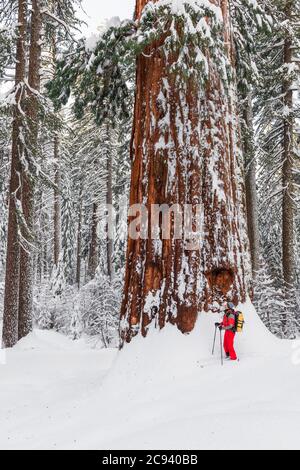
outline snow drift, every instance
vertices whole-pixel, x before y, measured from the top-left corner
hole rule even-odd
[[[275,338],[266,330],[249,302],[243,309],[246,319],[245,332],[237,337],[237,349],[240,359],[238,363],[226,362],[221,368],[218,342],[215,357],[211,355],[215,321],[220,318],[216,315],[202,314],[192,334],[184,336],[170,326],[161,331],[152,330],[146,340],[138,336],[120,352],[113,350],[89,350],[83,341],[73,342],[53,332],[35,332],[8,353],[8,365],[0,367],[0,420],[0,448],[51,449],[199,449],[299,449],[300,418],[299,371],[292,361],[292,343]]]

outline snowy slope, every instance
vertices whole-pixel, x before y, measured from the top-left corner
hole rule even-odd
[[[283,449],[300,448],[300,368],[292,363],[292,343],[278,340],[268,333],[251,306],[243,307],[246,313],[246,331],[238,337],[237,348],[241,361],[237,363],[226,362],[221,368],[217,346],[215,358],[210,355],[216,316],[201,314],[196,330],[189,336],[180,335],[172,326],[160,332],[153,331],[146,340],[137,338],[121,352],[89,350],[83,342],[72,342],[58,334],[37,331],[8,354],[8,364],[0,367],[0,448],[34,448],[169,449],[276,448]]]

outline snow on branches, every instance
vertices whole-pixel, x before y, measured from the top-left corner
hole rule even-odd
[[[196,73],[201,86],[208,78],[208,55],[215,64],[221,77],[227,84],[230,77],[230,66],[223,39],[223,19],[221,9],[209,1],[193,1],[179,2],[162,0],[154,3],[150,1],[144,8],[141,17],[135,21],[124,21],[120,23],[115,19],[105,27],[99,38],[95,36],[79,42],[75,51],[62,57],[58,62],[56,75],[53,81],[48,84],[49,94],[58,108],[67,103],[72,93],[75,99],[74,108],[76,115],[80,118],[88,107],[93,111],[97,122],[101,123],[107,116],[126,116],[128,112],[126,102],[130,93],[128,86],[128,74],[133,77],[136,57],[140,54],[147,54],[147,47],[155,42],[163,55],[179,53],[176,62],[173,61],[171,73],[178,74],[179,81]]]

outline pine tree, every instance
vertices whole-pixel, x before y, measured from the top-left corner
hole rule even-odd
[[[282,246],[283,276],[286,289],[295,289],[295,259],[294,242],[295,198],[295,187],[294,183],[295,169],[294,163],[295,155],[295,137],[294,133],[295,123],[295,115],[293,95],[293,84],[295,80],[295,64],[293,60],[293,48],[295,45],[295,36],[293,27],[295,22],[300,20],[300,2],[292,0],[286,0],[284,3],[284,18],[287,24],[284,34],[284,56],[283,58],[286,74],[283,80],[283,86],[282,91],[284,96],[283,107],[284,120],[283,125],[282,186],[283,190],[282,213]]]
[[[4,112],[0,114],[0,169],[1,167],[0,176],[0,280],[2,280],[4,266],[5,266],[6,249],[7,231],[8,201],[8,192],[9,170],[9,154],[10,138],[11,118],[8,113]]]
[[[11,70],[15,70],[15,85],[14,90],[7,99],[7,105],[13,107],[12,149],[8,225],[7,236],[6,269],[3,340],[4,347],[13,346],[18,339],[26,335],[32,329],[32,310],[34,275],[33,263],[36,257],[36,248],[35,191],[41,179],[45,183],[52,184],[48,175],[44,173],[40,164],[40,144],[39,127],[42,121],[48,125],[53,119],[53,115],[43,94],[42,81],[45,72],[42,68],[42,49],[53,33],[54,28],[65,46],[70,40],[71,32],[79,23],[75,18],[75,5],[79,5],[81,1],[61,0],[31,0],[30,9],[27,0],[17,2],[1,2],[1,23],[0,36],[1,40],[0,77],[6,80],[11,78]],[[40,252],[39,259],[43,259]]]
[[[285,310],[285,305],[284,294],[282,290],[278,288],[272,277],[267,271],[267,267],[262,261],[261,267],[257,274],[254,284],[254,289],[255,295],[254,300],[254,304],[259,315],[263,322],[272,333],[281,338],[284,337],[282,321],[282,314]]]
[[[263,254],[275,281],[286,295],[287,319],[290,314],[292,304],[296,314],[297,309],[295,292],[296,284],[296,246],[295,242],[296,192],[295,182],[296,168],[296,149],[295,124],[299,111],[299,107],[294,99],[293,88],[297,81],[298,68],[297,63],[297,54],[299,54],[299,1],[280,0],[275,2],[273,10],[273,15],[275,19],[271,35],[263,36],[259,42],[259,61],[257,62],[261,80],[257,87],[257,97],[255,111],[258,117],[257,126],[258,153],[259,163],[259,188],[261,212],[260,214],[263,250]]]
[[[8,2],[4,0],[0,0],[0,76],[1,80],[14,81],[14,77],[12,74],[12,70],[14,70],[15,58],[15,46],[17,42],[18,38],[18,34],[15,28],[15,21],[18,14],[18,10],[17,5],[12,2]]]
[[[254,128],[253,101],[254,87],[260,79],[256,65],[258,59],[257,54],[257,42],[261,33],[270,34],[272,30],[273,19],[268,12],[268,3],[264,1],[254,2],[251,0],[230,0],[233,25],[233,35],[236,53],[236,69],[239,101],[239,108],[241,127],[241,133],[243,149],[245,170],[245,183],[247,210],[247,218],[252,266],[252,271],[254,278],[260,267],[260,242],[257,185],[257,167]]]
[[[57,268],[54,264],[54,269],[52,277],[52,290],[57,295],[61,295],[64,290],[66,285],[72,285],[75,279],[74,275],[75,269],[75,260],[74,251],[76,238],[74,214],[74,203],[71,190],[70,183],[66,175],[63,185],[64,190],[62,204],[62,245]]]
[[[60,195],[61,191],[61,178],[60,159],[59,136],[55,134],[53,148],[54,152],[55,168],[55,174],[54,179],[55,183],[54,194],[54,221],[53,219],[54,228],[53,232],[54,238],[54,265],[58,266],[59,259],[59,255],[61,248],[61,199]]]
[[[127,242],[127,224],[128,202],[130,187],[130,149],[132,122],[131,118],[118,124],[117,133],[117,146],[115,156],[113,163],[113,184],[114,204],[116,215],[116,229],[114,247],[114,253],[113,260],[116,272],[120,272],[125,265],[126,250]],[[128,104],[128,108],[134,108],[131,99]]]
[[[26,40],[27,18],[27,1],[23,0],[18,0],[18,34],[16,50],[16,57],[17,61],[15,69],[15,97],[14,116],[12,136],[11,174],[9,192],[10,196],[9,203],[9,208],[7,242],[6,274],[5,283],[4,306],[2,341],[4,347],[12,347],[18,342],[19,290],[20,256],[17,213],[20,207],[20,198],[21,200],[19,175],[21,174],[21,161],[23,157],[23,142],[24,122],[22,110],[24,102],[24,90],[26,67]]]
[[[22,241],[20,257],[19,305],[18,320],[18,340],[24,337],[32,330],[33,314],[33,287],[34,280],[33,257],[34,230],[35,212],[35,182],[36,172],[35,165],[38,149],[39,117],[38,119],[39,105],[37,95],[40,91],[41,43],[42,23],[41,12],[42,4],[40,0],[32,0],[31,27],[28,80],[28,94],[25,105],[27,114],[28,138],[25,142],[25,147],[24,158],[22,162],[21,182],[22,188],[22,209],[23,223],[21,229],[22,235]]]

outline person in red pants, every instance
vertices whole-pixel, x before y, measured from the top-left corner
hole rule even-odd
[[[237,356],[234,347],[235,333],[236,335],[235,326],[236,322],[235,321],[235,308],[233,304],[229,302],[227,305],[227,308],[224,315],[223,320],[221,324],[216,324],[220,330],[225,330],[224,344],[224,348],[226,356],[229,360],[229,358],[233,361],[237,361]]]

